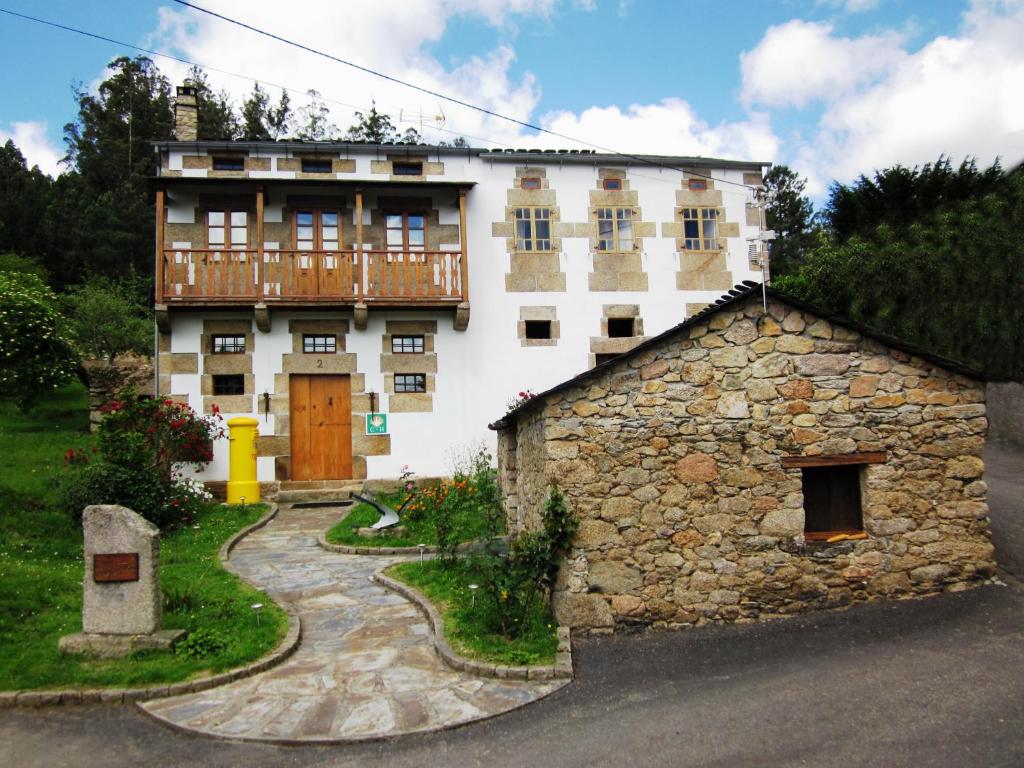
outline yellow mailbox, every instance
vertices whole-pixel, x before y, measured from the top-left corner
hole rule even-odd
[[[227,502],[231,504],[241,503],[243,497],[246,503],[254,503],[260,500],[259,483],[257,479],[257,469],[255,440],[258,435],[258,419],[251,417],[235,417],[226,422],[229,428],[230,458],[229,480],[227,484]]]

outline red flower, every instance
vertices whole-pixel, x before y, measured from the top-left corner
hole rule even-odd
[[[215,403],[211,404],[211,413],[215,415],[219,414],[220,410],[219,406]]]

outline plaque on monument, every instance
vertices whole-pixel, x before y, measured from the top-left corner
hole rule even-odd
[[[93,582],[130,582],[139,580],[139,553],[112,553],[110,554],[93,554]]]

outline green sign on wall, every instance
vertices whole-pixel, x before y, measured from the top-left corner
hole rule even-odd
[[[388,434],[387,417],[387,413],[368,413],[366,416],[366,435]]]

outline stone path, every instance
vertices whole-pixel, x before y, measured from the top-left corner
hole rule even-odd
[[[284,663],[262,674],[204,692],[147,702],[141,705],[151,715],[176,726],[214,736],[250,740],[329,742],[369,739],[434,730],[493,716],[536,700],[565,685],[567,681],[526,682],[479,678],[447,668],[436,655],[427,622],[410,602],[369,581],[374,571],[405,558],[328,553],[317,546],[316,535],[340,519],[341,508],[302,510],[284,508],[270,524],[242,540],[231,555],[232,564],[249,581],[283,603],[290,603],[301,615],[304,633],[299,649]]]

